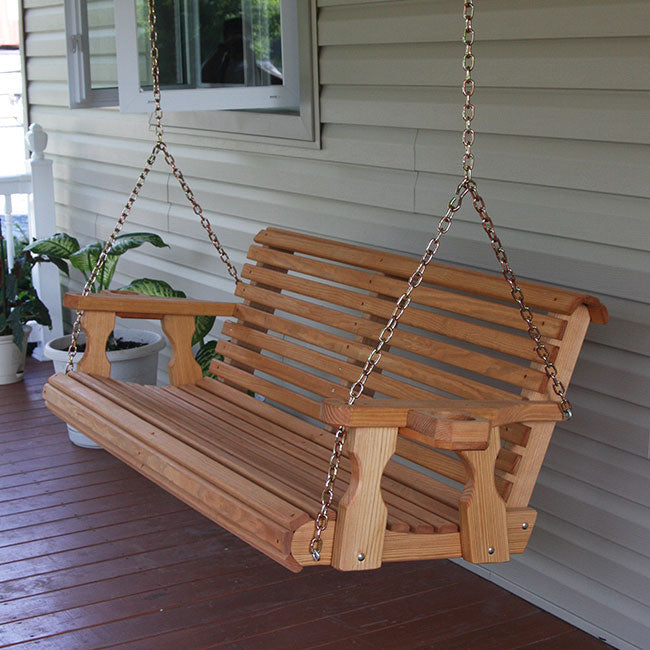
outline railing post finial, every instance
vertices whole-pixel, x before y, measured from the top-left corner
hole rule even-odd
[[[44,153],[48,140],[48,136],[39,123],[32,123],[25,137],[25,139],[29,148],[32,153],[31,158],[32,161],[44,159]]]

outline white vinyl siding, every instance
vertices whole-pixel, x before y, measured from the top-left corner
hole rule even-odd
[[[569,391],[577,414],[571,423],[559,424],[531,504],[541,512],[528,552],[482,573],[619,647],[646,647],[650,635],[649,562],[650,540],[649,473],[650,229],[648,121],[649,31],[646,0],[482,0],[476,5],[476,178],[516,270],[522,276],[598,294],[611,313],[608,326],[591,326]],[[167,138],[176,158],[236,264],[241,265],[254,232],[269,224],[420,254],[460,177],[461,2],[421,0],[319,0],[318,31],[322,149],[288,146],[286,141],[239,139],[199,129],[174,129]],[[110,109],[68,111],[62,4],[57,0],[25,0],[30,117],[48,130],[57,181],[58,223],[82,239],[108,235],[149,151],[152,134],[143,116],[122,115]],[[159,232],[172,247],[160,250],[145,247],[129,253],[120,263],[117,284],[142,275],[162,278],[194,297],[226,300],[233,287],[173,179],[160,164],[151,174],[131,221],[131,227]],[[440,259],[495,270],[495,260],[477,217],[465,206],[440,247]]]

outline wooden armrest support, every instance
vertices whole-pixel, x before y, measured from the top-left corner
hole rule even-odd
[[[64,306],[73,309],[104,312],[112,312],[120,316],[128,318],[161,318],[165,315],[216,316],[233,316],[237,303],[224,303],[183,298],[151,297],[132,292],[120,291],[105,291],[100,293],[83,296],[79,293],[66,293],[64,297]]]
[[[320,419],[325,423],[350,427],[400,427],[400,434],[435,447],[447,449],[486,449],[490,428],[516,422],[561,421],[562,415],[557,403],[552,401],[527,401],[521,400],[499,401],[441,400],[403,400],[383,399],[352,406],[341,400],[327,399],[321,405]]]

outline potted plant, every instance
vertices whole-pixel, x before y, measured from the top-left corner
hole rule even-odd
[[[166,345],[161,334],[151,331],[116,327],[107,343],[107,355],[111,365],[111,376],[118,380],[146,384],[155,384],[158,364],[158,352]],[[76,238],[59,232],[51,237],[33,242],[26,250],[36,256],[38,261],[53,263],[69,276],[69,264],[80,271],[87,280],[104,247],[105,242],[94,242],[82,248]],[[140,247],[147,242],[158,248],[167,246],[160,236],[150,233],[131,233],[118,236],[103,268],[91,288],[91,292],[98,292],[109,288],[120,257],[129,250]],[[71,334],[48,341],[44,351],[45,356],[53,361],[56,372],[64,372],[67,363]],[[68,427],[69,437],[73,443],[83,447],[100,448],[97,444],[72,427]],[[85,345],[83,334],[79,340],[78,351],[74,358],[75,364],[81,359]]]
[[[156,384],[158,353],[165,345],[163,338],[157,333],[145,330],[116,328],[107,341],[107,354],[111,367],[111,376],[117,380],[145,384]],[[38,256],[36,261],[51,262],[57,265],[64,273],[69,274],[68,263],[79,270],[87,281],[106,243],[95,242],[81,248],[75,238],[62,232],[51,237],[32,243],[27,250]],[[167,246],[160,236],[151,233],[141,232],[124,234],[117,237],[104,265],[90,291],[94,293],[109,289],[120,257],[128,251],[147,243],[159,248]],[[214,342],[205,343],[204,339],[215,323],[215,317],[197,316],[193,344],[200,343],[197,359],[206,373],[210,361],[214,356]],[[153,296],[186,297],[184,293],[174,289],[165,281],[146,278],[141,278],[120,289]],[[64,372],[67,363],[71,334],[51,341],[45,347],[45,356],[53,360],[56,372]],[[100,447],[73,427],[68,426],[70,440],[80,446],[92,448]],[[83,334],[79,338],[78,352],[74,359],[75,364],[81,359],[85,345]]]
[[[47,308],[37,296],[31,277],[31,270],[35,262],[32,256],[21,247],[21,241],[16,248],[17,255],[11,270],[8,266],[5,242],[0,224],[0,384],[9,384],[23,380],[28,337],[31,330],[27,323],[31,321],[51,327],[51,321]]]

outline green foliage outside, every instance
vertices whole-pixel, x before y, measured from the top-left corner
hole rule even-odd
[[[32,271],[34,264],[42,260],[34,256],[25,249],[26,240],[15,239],[15,260],[13,266],[9,270],[7,259],[6,242],[2,234],[2,228],[0,224],[0,335],[13,335],[13,342],[22,350],[24,336],[23,327],[29,321],[34,321],[39,324],[51,327],[51,319],[46,306],[38,297],[32,282]]]
[[[281,40],[281,23],[280,0],[247,0],[251,8],[253,38],[252,49],[258,61],[270,60],[278,69],[282,71]]]
[[[172,87],[191,83],[188,74],[187,52],[193,50],[195,43],[187,43],[183,25],[188,19],[192,23],[190,14],[198,11],[199,64],[203,63],[213,54],[224,35],[224,26],[227,21],[242,18],[243,12],[251,18],[252,43],[248,44],[258,61],[270,60],[278,69],[282,70],[280,0],[199,0],[190,7],[186,0],[178,3],[174,0],[157,0],[156,5],[158,44],[161,86]],[[142,87],[152,84],[147,0],[137,0],[136,11],[138,30],[139,71]],[[181,43],[177,43],[177,34],[181,35]]]

